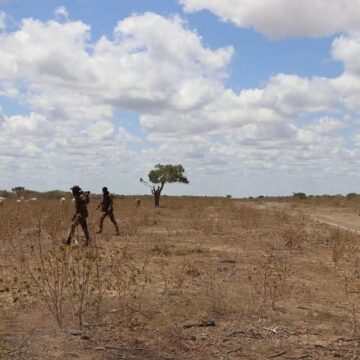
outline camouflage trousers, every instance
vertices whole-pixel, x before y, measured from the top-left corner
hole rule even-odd
[[[105,211],[103,215],[102,215],[100,219],[99,228],[98,232],[102,232],[103,228],[103,223],[106,217],[108,216],[115,227],[117,233],[119,233],[119,228],[114,216],[113,211]]]
[[[76,228],[79,224],[81,226],[85,236],[86,241],[86,245],[90,243],[90,238],[87,223],[86,217],[81,215],[82,214],[77,214],[73,217],[72,221],[71,226],[67,240],[67,243],[70,244],[72,238]]]

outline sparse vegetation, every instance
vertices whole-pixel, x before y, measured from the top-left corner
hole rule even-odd
[[[165,197],[163,208],[154,208],[152,197],[142,197],[141,207],[136,208],[133,196],[115,199],[122,236],[113,237],[111,224],[106,224],[103,235],[97,236],[94,231],[97,222],[94,202],[90,203],[89,229],[94,240],[91,248],[75,245],[65,249],[60,242],[68,228],[73,206],[70,201],[61,204],[56,200],[43,199],[35,203],[16,204],[16,198],[9,198],[0,210],[0,305],[4,310],[0,324],[5,335],[0,335],[0,358],[15,359],[24,357],[26,352],[35,358],[51,357],[51,351],[63,358],[70,358],[69,353],[83,353],[96,358],[102,350],[105,359],[113,350],[137,359],[186,358],[200,359],[231,358],[232,354],[251,359],[255,350],[263,359],[275,353],[279,343],[288,351],[290,357],[308,356],[321,359],[328,359],[334,348],[345,359],[352,341],[330,346],[314,346],[320,342],[327,343],[342,336],[356,337],[360,331],[359,272],[358,248],[360,239],[356,233],[330,227],[312,220],[311,210],[322,208],[322,214],[330,208],[353,213],[358,203],[339,198],[308,198],[304,202],[267,198],[238,201],[224,198]],[[198,324],[209,320],[214,321],[216,326],[185,328],[185,324]],[[68,334],[73,329],[83,337],[87,342]],[[80,230],[75,237],[81,245]],[[52,330],[56,323],[62,331]],[[302,342],[305,335],[308,346]]]

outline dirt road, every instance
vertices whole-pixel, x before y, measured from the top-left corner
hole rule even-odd
[[[256,204],[255,207],[258,208],[278,210],[280,209],[293,214],[302,214],[310,217],[314,221],[327,224],[331,226],[346,230],[349,230],[360,234],[360,217],[358,213],[349,209],[339,209],[330,207],[318,208],[308,208],[304,206],[294,206],[294,203],[269,202],[265,202],[260,204]]]
[[[343,214],[339,215],[334,214],[332,215],[325,215],[316,213],[314,214],[309,214],[312,219],[319,222],[328,224],[328,225],[336,227],[341,229],[348,230],[358,233],[360,233],[360,217],[355,215],[350,215],[352,214],[346,215]]]

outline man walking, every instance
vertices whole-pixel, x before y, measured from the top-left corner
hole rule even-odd
[[[89,196],[90,192],[82,192],[80,186],[76,185],[71,188],[72,192],[75,202],[75,213],[72,219],[71,229],[67,238],[64,242],[66,245],[70,245],[72,236],[73,236],[76,227],[80,224],[84,233],[85,237],[85,244],[87,247],[90,243],[90,238],[87,224],[87,220],[88,214],[87,205],[89,202]]]
[[[98,210],[101,206],[101,212],[102,210],[103,214],[100,219],[99,229],[96,233],[102,233],[104,219],[108,216],[113,224],[114,224],[116,231],[116,235],[120,234],[117,222],[116,221],[113,212],[113,197],[109,192],[106,186],[102,188],[103,197],[97,208]]]

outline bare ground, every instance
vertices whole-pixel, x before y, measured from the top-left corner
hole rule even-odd
[[[79,326],[70,306],[64,317],[64,325],[61,329],[38,296],[25,296],[14,303],[13,291],[15,287],[10,277],[17,254],[10,253],[6,242],[1,252],[2,280],[0,287],[0,358],[7,359],[274,359],[355,359],[359,358],[360,280],[358,274],[360,269],[358,223],[360,219],[353,207],[326,206],[296,202],[244,202],[233,200],[165,199],[162,209],[154,210],[151,203],[143,202],[143,208],[136,212],[130,203],[118,203],[118,217],[121,221],[123,233],[120,237],[113,236],[111,225],[107,224],[104,234],[93,239],[105,261],[114,255],[115,250],[127,251],[131,259],[122,257],[124,263],[139,268],[146,263],[146,271],[137,276],[146,277],[147,281],[135,280],[138,287],[131,298],[125,291],[121,299],[114,295],[114,290],[106,292],[100,315],[95,316],[92,307],[86,312],[83,325]],[[214,321],[216,326],[202,327],[185,325],[200,324],[209,320]],[[95,215],[89,222],[98,221]]]

